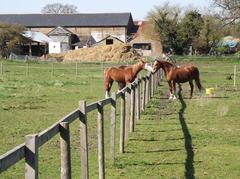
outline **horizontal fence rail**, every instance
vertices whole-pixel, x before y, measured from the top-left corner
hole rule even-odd
[[[111,122],[110,132],[111,136],[110,141],[110,156],[111,164],[114,163],[115,148],[116,124],[116,110],[117,108],[116,103],[119,98],[121,100],[120,111],[120,127],[119,152],[124,154],[126,140],[129,132],[133,132],[137,121],[140,119],[140,111],[145,109],[145,107],[154,93],[161,79],[161,72],[160,70],[154,74],[150,74],[144,77],[137,78],[130,86],[127,86],[118,93],[113,93],[111,97],[86,105],[85,101],[79,101],[79,107],[48,128],[38,134],[28,135],[25,138],[25,142],[0,156],[0,174],[25,157],[25,178],[28,179],[38,178],[38,152],[39,148],[58,134],[60,134],[61,152],[61,178],[64,179],[71,178],[71,164],[69,124],[78,119],[80,120],[81,158],[82,178],[89,178],[88,157],[88,141],[87,118],[87,114],[92,111],[97,110],[98,114],[97,122],[98,124],[98,152],[99,174],[99,178],[105,178],[105,165],[104,136],[104,106],[111,104],[110,120]]]

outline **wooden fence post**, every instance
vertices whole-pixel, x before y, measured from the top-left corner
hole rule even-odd
[[[0,75],[3,76],[3,62],[1,62],[0,65]]]
[[[154,93],[154,81],[153,76],[155,75],[151,74],[150,74],[151,88],[151,93],[150,91],[151,95],[151,99],[153,97]]]
[[[87,118],[86,107],[86,103],[85,101],[81,101],[79,102],[79,106],[80,116],[79,114],[80,121],[80,125],[81,145],[81,162],[82,178],[84,179],[88,179],[89,177],[89,173],[88,156],[88,142],[87,125]]]
[[[139,82],[138,85],[139,85],[138,90],[138,116],[139,114],[138,119],[140,119],[141,109],[141,91],[142,87],[141,89],[142,82],[141,77],[138,82]]]
[[[99,102],[98,105],[98,155],[99,171],[99,179],[104,179],[105,177],[105,169],[104,152],[104,121],[103,110],[103,106],[101,102]]]
[[[140,81],[137,77],[136,84],[136,97],[135,95],[136,101],[136,106],[135,104],[136,108],[136,120],[139,120],[140,118]]]
[[[110,160],[111,164],[114,164],[115,152],[115,141],[116,125],[116,94],[114,91],[112,94],[111,109],[111,126],[110,131],[111,129],[110,136],[111,136],[110,139]]]
[[[147,86],[146,82],[146,78],[144,76],[143,78],[143,83],[142,87],[143,85],[142,94],[142,111],[146,110],[145,109],[146,99],[146,86]]]
[[[27,135],[25,138],[25,147],[26,145],[25,152],[25,179],[38,179],[38,135],[36,134],[32,135]]]
[[[149,78],[149,96],[148,103],[150,101],[151,97],[151,77],[152,75],[150,73]]]
[[[69,123],[65,122],[61,122],[63,123],[60,123],[60,138],[61,156],[61,179],[71,179],[71,162],[70,145],[70,140],[69,127]]]
[[[145,107],[148,102],[149,100],[149,84],[150,86],[149,80],[149,76],[147,76],[146,79],[146,89],[145,102]]]
[[[134,132],[135,114],[135,87],[132,83],[131,85],[131,103],[130,112],[131,110],[130,115],[130,132]]]
[[[29,74],[29,62],[27,62],[26,65],[26,75],[28,78]]]
[[[125,119],[126,115],[125,117],[126,106],[125,103],[126,105],[125,98],[125,93],[122,93],[121,98],[121,108],[120,123],[120,143],[119,141],[120,145],[120,153],[124,153],[125,151]]]
[[[149,81],[148,85],[149,85],[148,90],[149,94],[148,92],[148,103],[150,101],[151,97],[151,73],[149,76]]]
[[[126,93],[128,95],[125,95],[126,101],[126,105],[125,120],[125,141],[127,141],[129,132],[130,115],[131,110],[130,112],[131,100],[131,94],[128,90]]]
[[[138,97],[139,104],[138,107],[139,114],[139,118],[140,120],[141,108],[142,103],[141,102],[142,94],[141,90],[142,92],[142,78],[139,79],[139,83],[138,94],[139,92]]]
[[[159,78],[158,73],[159,75],[159,69],[157,73],[155,73],[155,92],[157,90],[158,86],[158,82]]]
[[[78,63],[76,61],[75,68],[75,74],[77,78],[78,75]]]
[[[236,65],[234,65],[234,87],[236,87],[236,73],[237,69],[236,71]]]
[[[54,74],[54,62],[52,62],[52,64],[51,75],[53,78]]]

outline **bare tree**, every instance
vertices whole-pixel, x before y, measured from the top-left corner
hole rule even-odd
[[[42,8],[41,12],[44,14],[71,14],[78,13],[77,8],[75,5],[64,4],[58,3],[54,3],[52,4],[48,4]]]
[[[219,15],[221,18],[225,23],[226,24],[231,24],[240,21],[240,0],[213,0],[214,5],[220,9]]]
[[[160,6],[156,6],[149,12],[148,13],[147,18],[154,26],[154,31],[159,34],[159,38],[163,46],[164,51],[169,51],[169,49],[173,48],[173,50],[177,42],[176,43],[177,38],[178,22],[180,18],[181,11],[179,7],[177,6],[172,6],[167,2]]]

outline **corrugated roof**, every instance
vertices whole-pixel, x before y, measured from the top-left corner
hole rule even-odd
[[[57,26],[72,27],[77,27],[75,26],[84,27],[93,27],[114,26],[128,26],[129,23],[133,23],[133,22],[132,18],[131,13],[96,13],[94,14],[0,14],[0,22],[5,23],[19,24],[23,25],[27,27],[53,27]]]
[[[40,32],[26,31],[25,30],[22,34],[23,36],[33,41],[43,43],[47,43],[52,41],[53,40],[44,34]]]

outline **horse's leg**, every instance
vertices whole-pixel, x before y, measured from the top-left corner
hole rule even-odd
[[[192,98],[194,86],[192,81],[189,81],[190,87],[191,89],[190,94],[190,98]]]
[[[195,83],[197,86],[201,95],[202,95],[203,91],[204,88],[203,88],[201,84],[200,79],[198,76],[195,80]]]
[[[180,93],[182,90],[182,88],[180,83],[178,83],[179,91]]]
[[[120,82],[118,82],[118,92],[122,90],[126,85],[126,83]]]
[[[110,78],[104,78],[105,93],[105,98],[108,98],[109,97],[109,93],[113,83],[113,80]]]
[[[170,93],[169,99],[176,99],[176,96],[174,94],[176,90],[176,83],[172,80],[173,81],[168,81]]]
[[[173,91],[172,82],[170,81],[168,81],[169,88],[170,96],[169,94],[169,99],[173,99]]]
[[[173,100],[177,99],[176,96],[176,82],[174,81],[172,81],[173,90],[174,90],[173,96]]]

